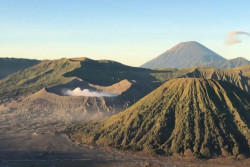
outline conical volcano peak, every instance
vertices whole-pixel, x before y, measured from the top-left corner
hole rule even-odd
[[[240,154],[248,154],[250,150],[250,113],[250,99],[249,95],[238,88],[226,82],[219,82],[212,80],[189,78],[182,78],[170,80],[126,110],[101,123],[84,126],[79,130],[73,133],[72,137],[76,140],[85,143],[94,143],[105,146],[113,146],[117,148],[130,149],[137,151],[167,155],[179,154],[184,155],[190,154],[199,157],[205,157],[228,156],[232,155],[236,156]]]
[[[165,53],[171,51],[175,51],[181,49],[183,49],[183,47],[197,47],[199,50],[199,47],[203,48],[204,46],[199,43],[195,41],[189,41],[185,42],[181,42],[176,45],[170,49],[165,52]]]
[[[206,47],[199,43],[195,41],[189,41],[187,42],[182,42],[173,47],[154,59],[142,65],[142,67],[147,68],[159,68],[170,67],[175,68],[190,67],[199,66],[205,63],[208,63],[220,61],[225,61],[226,59],[222,57]]]
[[[181,42],[175,46],[179,46],[190,45],[199,45],[203,46],[203,45],[196,41],[184,41],[186,42]]]

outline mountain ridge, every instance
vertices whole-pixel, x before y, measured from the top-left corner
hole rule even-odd
[[[246,59],[242,57],[236,57],[238,58],[230,59],[228,60],[215,62],[209,63],[202,65],[200,66],[205,67],[210,67],[222,69],[229,69],[242,66],[249,65],[250,63],[250,61],[249,61]]]
[[[31,59],[15,58],[9,58],[5,57],[7,58],[0,58],[0,79],[7,77],[7,76],[16,72],[20,70],[22,70],[30,67],[39,63],[40,62],[39,60]]]
[[[182,78],[178,79],[173,79],[168,81],[151,93],[143,98],[126,110],[117,115],[115,115],[108,119],[98,123],[88,123],[69,127],[70,138],[80,143],[91,144],[97,144],[106,147],[113,147],[126,150],[141,151],[153,154],[170,155],[177,154],[200,157],[235,156],[244,155],[249,156],[250,136],[250,96],[235,86],[227,82],[203,79],[189,78]]]
[[[238,67],[237,67],[230,69],[221,69],[211,68],[209,67],[205,68],[201,67],[195,68],[191,70],[182,76],[180,77],[183,78],[194,78],[213,79],[219,81],[225,81],[230,83],[238,87],[244,91],[250,94],[250,65],[246,65]]]

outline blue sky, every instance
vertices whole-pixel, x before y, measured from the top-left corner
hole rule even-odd
[[[142,0],[64,0],[0,0],[0,57],[17,57],[43,59],[54,59],[64,57],[88,57],[94,59],[112,59],[129,65],[138,66],[162,53],[182,41],[197,41],[201,43],[226,58],[244,57],[250,60],[250,37],[246,36],[238,36],[244,42],[233,45],[226,45],[225,41],[227,33],[233,31],[241,31],[250,32],[250,24],[249,20],[250,16],[250,1],[231,0],[183,0],[176,1],[160,0],[156,1]]]

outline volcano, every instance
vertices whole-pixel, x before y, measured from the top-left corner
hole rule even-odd
[[[187,42],[182,42],[172,48],[159,56],[150,61],[145,63],[140,67],[149,68],[167,68],[165,67],[172,68],[184,68],[189,67],[200,66],[204,64],[216,62],[220,61],[224,62],[226,59],[211,50],[199,43],[194,41],[191,41]]]
[[[126,110],[108,119],[101,122],[89,123],[73,126],[69,128],[71,138],[76,141],[87,144],[94,143],[105,147],[109,146],[128,150],[141,151],[154,154],[169,155],[179,154],[188,156],[203,157],[231,156],[248,155],[250,151],[250,96],[239,88],[227,82],[203,79],[191,78],[173,79],[168,81],[151,93],[143,98]]]

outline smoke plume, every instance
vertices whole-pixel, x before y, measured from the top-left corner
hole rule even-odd
[[[245,35],[250,36],[250,33],[242,31],[231,31],[233,32],[229,32],[227,36],[226,43],[226,44],[231,45],[238,43],[241,43],[242,41],[236,37],[239,35]]]
[[[67,90],[63,92],[64,95],[69,96],[81,96],[96,97],[111,97],[118,96],[118,94],[114,94],[102,92],[91,91],[88,89],[83,89],[82,91],[82,89],[78,87],[73,90]]]

